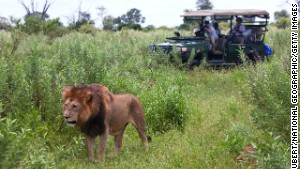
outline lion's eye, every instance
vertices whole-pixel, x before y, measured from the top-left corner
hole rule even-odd
[[[77,105],[73,105],[72,108],[74,110],[76,110],[78,106]]]

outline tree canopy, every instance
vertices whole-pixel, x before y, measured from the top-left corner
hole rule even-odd
[[[42,19],[40,20],[45,20],[49,18],[49,15],[47,13],[48,10],[52,4],[52,2],[50,2],[47,0],[45,0],[45,2],[43,6],[43,10],[41,12],[37,10],[37,5],[34,0],[31,0],[30,6],[31,6],[30,8],[28,4],[27,6],[24,1],[19,1],[26,11],[25,19],[29,17],[36,17]]]
[[[118,25],[118,30],[120,30],[125,27],[131,29],[137,30],[141,30],[142,28],[140,24],[145,22],[145,17],[143,17],[140,10],[135,8],[131,8],[127,13],[122,15],[114,20],[114,23]]]
[[[209,1],[211,0],[197,0],[196,4],[196,8],[199,10],[212,9],[213,9],[213,4]]]
[[[282,17],[287,18],[291,17],[290,16],[290,14],[286,11],[288,10],[282,9],[283,10],[274,12],[274,16],[275,20],[277,20]]]
[[[126,24],[137,24],[144,23],[146,18],[141,15],[141,11],[139,9],[133,8],[131,9],[127,12],[128,13],[122,15],[122,16],[117,19],[121,20],[119,21]]]

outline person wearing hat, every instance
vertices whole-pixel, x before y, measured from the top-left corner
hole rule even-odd
[[[204,31],[205,31],[207,35],[210,40],[212,47],[213,49],[216,45],[216,43],[215,43],[218,38],[218,36],[215,29],[212,24],[211,25],[209,21],[205,21],[205,26]]]
[[[236,24],[232,25],[231,32],[232,35],[243,35],[243,34],[246,30],[245,26],[242,24],[241,24],[243,20],[242,19],[241,17],[237,17],[236,20]]]

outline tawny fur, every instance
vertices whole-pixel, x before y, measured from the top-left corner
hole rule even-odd
[[[100,142],[98,156],[98,160],[103,161],[105,158],[105,152],[108,135],[113,135],[115,140],[115,151],[117,152],[121,149],[124,131],[128,123],[131,123],[136,129],[143,143],[144,148],[147,148],[146,126],[143,109],[141,104],[136,97],[130,94],[113,94],[105,87],[99,84],[88,84],[84,85],[67,86],[63,89],[62,96],[64,104],[63,107],[63,114],[68,123],[71,125],[79,127],[82,132],[86,134],[86,143],[88,151],[89,160],[94,160],[94,151],[95,137],[100,136]]]
[[[255,166],[256,164],[256,158],[255,160],[256,151],[253,145],[249,145],[245,147],[244,148],[243,150],[237,158],[236,160],[237,160],[243,163],[243,164],[247,164],[251,166]]]

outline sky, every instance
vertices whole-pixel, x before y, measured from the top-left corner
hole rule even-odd
[[[100,27],[101,19],[97,14],[100,11],[95,8],[102,6],[106,8],[106,15],[111,15],[115,17],[121,16],[131,9],[134,8],[141,10],[141,14],[146,18],[145,22],[142,26],[153,25],[156,27],[162,26],[173,27],[178,26],[183,23],[182,17],[180,17],[185,9],[196,10],[196,0],[48,0],[54,4],[49,8],[48,13],[51,19],[59,17],[62,22],[66,25],[69,23],[67,18],[72,16],[76,13],[78,13],[78,9],[81,3],[81,11],[85,11],[91,13],[91,19],[95,20],[96,24],[96,27]],[[286,0],[210,0],[214,6],[214,9],[262,9],[267,10],[270,14],[270,22],[274,21],[274,12],[284,9],[290,12],[290,5],[286,3]],[[0,16],[8,18],[12,16],[16,18],[22,18],[26,13],[25,9],[20,3],[21,0],[0,0]],[[42,11],[45,0],[34,0],[38,11]],[[23,0],[26,4],[30,5],[31,0]]]

